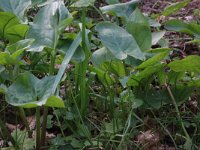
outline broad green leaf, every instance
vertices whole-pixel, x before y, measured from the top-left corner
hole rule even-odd
[[[6,12],[9,12],[14,14],[18,17],[21,22],[26,22],[27,20],[25,16],[25,13],[30,5],[31,5],[31,0],[1,0],[0,5],[0,9],[1,9]]]
[[[29,51],[38,51],[36,52],[42,51],[44,47],[48,47],[54,49],[55,49],[59,38],[60,33],[64,30],[67,25],[72,21],[72,18],[69,12],[62,1],[57,1],[53,2],[40,9],[40,11],[39,11],[34,19],[33,23],[30,26],[29,30],[27,34],[27,38],[31,38],[35,39],[35,41]]]
[[[162,37],[163,39],[163,35],[164,36],[166,32],[164,31],[160,31],[156,32],[153,32],[152,35],[152,43],[151,41],[152,45],[153,45],[157,44]]]
[[[39,79],[30,73],[26,73],[19,75],[19,76],[15,82],[9,87],[6,93],[6,101],[10,104],[14,106],[17,106],[27,108],[31,108],[40,106],[45,105],[51,107],[64,107],[64,104],[62,100],[58,97],[51,94],[52,87],[54,82],[55,78],[54,76],[49,76],[42,79]]]
[[[115,58],[112,54],[107,48],[103,47],[95,51],[92,55],[92,62],[95,67],[100,67],[103,62],[108,61],[115,60]]]
[[[102,12],[108,14],[113,15],[119,17],[124,17],[122,18],[128,19],[128,18],[135,9],[137,5],[138,1],[139,0],[131,0],[130,2],[124,3],[115,4],[106,6],[100,8]]]
[[[177,12],[178,11],[182,8],[186,6],[187,4],[188,6],[188,3],[192,0],[182,0],[184,1],[174,3],[167,7],[166,7],[162,13],[164,16],[168,16]]]
[[[5,39],[6,39],[6,34],[9,28],[13,27],[14,25],[19,24],[19,22],[16,16],[15,15],[8,12],[0,12],[0,38]]]
[[[137,59],[144,60],[145,58],[144,54],[141,51],[135,40],[132,35],[122,28],[114,24],[107,22],[100,22],[96,27],[97,32],[98,30],[99,36],[104,46],[117,58],[121,60],[122,60],[128,57],[126,56],[131,56]]]
[[[17,57],[15,55],[13,56],[11,55],[7,52],[1,52],[0,55],[0,65],[14,65],[21,64],[23,63],[19,60],[15,58]],[[23,51],[19,51],[21,55],[22,52]]]
[[[141,50],[143,51],[147,50],[151,48],[152,38],[150,26],[149,26],[147,18],[142,14],[138,8],[129,16],[127,23],[126,30],[133,36]]]
[[[84,7],[93,6],[95,1],[96,0],[79,0],[73,4],[72,7]]]
[[[178,72],[187,72],[185,71],[191,72],[195,72],[200,73],[200,56],[192,55],[190,56],[189,56],[181,60],[176,60],[168,64],[168,65],[173,71]]]
[[[170,51],[167,51],[163,52],[159,54],[158,54],[151,58],[145,61],[136,68],[139,69],[146,68],[146,67],[154,65],[156,63],[157,63],[167,56],[167,55],[169,52]]]
[[[200,38],[200,25],[199,25],[195,23],[185,23],[179,20],[173,19],[174,20],[170,20],[166,22],[165,27],[168,30],[170,30],[184,33],[195,36],[195,37]]]
[[[25,38],[26,34],[26,31],[27,33],[29,27],[27,26],[29,25],[21,24],[17,24],[19,25],[15,25],[9,28],[6,32],[6,38],[10,41],[8,42],[14,43]]]

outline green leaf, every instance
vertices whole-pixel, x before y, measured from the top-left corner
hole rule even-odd
[[[159,65],[149,66],[142,71],[135,75],[135,74],[130,76],[127,83],[129,87],[130,86],[138,86],[141,80],[147,78],[148,78],[154,74],[160,71],[164,68],[164,65],[162,64],[157,64]]]
[[[135,40],[132,35],[122,28],[114,24],[107,22],[100,22],[96,27],[97,32],[98,30],[99,36],[104,46],[117,58],[121,60],[122,60],[128,57],[126,56],[131,56],[137,59],[144,60],[145,58],[144,54],[141,51]]]
[[[0,55],[0,65],[13,65],[22,64],[22,62],[16,58],[16,55],[13,56],[11,55],[7,52],[1,52]],[[20,54],[24,51],[19,51],[19,55]]]
[[[108,14],[113,15],[118,17],[122,17],[123,18],[128,19],[128,18],[135,9],[137,5],[138,1],[139,0],[131,0],[130,2],[124,3],[115,4],[106,6],[100,8],[102,12]]]
[[[18,106],[26,108],[31,108],[40,106],[45,105],[51,107],[64,107],[64,104],[62,100],[58,97],[51,94],[52,87],[55,79],[55,77],[51,76],[46,77],[42,79],[39,79],[30,73],[24,73],[20,75],[19,76],[15,82],[9,87],[6,93],[6,101],[10,104],[14,106]]]
[[[167,7],[166,7],[162,13],[164,16],[168,16],[175,13],[181,9],[182,8],[189,4],[189,2],[192,0],[182,0],[184,1],[174,3]]]
[[[142,14],[138,8],[129,16],[127,24],[126,29],[132,36],[133,36],[141,50],[143,51],[147,50],[151,48],[152,38],[150,26],[149,26],[147,18]]]
[[[5,48],[11,53],[13,53],[19,50],[23,50],[28,49],[30,45],[34,42],[34,39],[24,39],[26,40],[21,40],[16,43],[12,44],[13,45],[9,45]]]
[[[6,38],[6,34],[9,28],[13,27],[14,25],[19,24],[19,22],[16,16],[13,14],[6,12],[0,12],[0,38],[4,39]]]
[[[27,38],[31,38],[36,40],[35,41],[29,51],[38,51],[36,52],[42,51],[44,47],[48,47],[54,49],[55,49],[56,46],[59,38],[60,33],[64,30],[67,25],[72,21],[72,18],[69,12],[62,1],[56,1],[54,2],[53,2],[40,9],[40,11],[39,11],[34,19],[33,23],[30,26],[29,30],[27,34]]]
[[[29,26],[24,24],[17,24],[19,25],[15,25],[9,28],[6,32],[6,38],[10,41],[8,42],[14,43],[25,38],[26,34],[28,30]]]
[[[152,35],[152,43],[151,41],[152,45],[153,45],[157,44],[163,36],[164,36],[166,32],[164,31],[160,31],[156,32],[153,32]]]
[[[178,72],[187,72],[185,71],[191,72],[195,72],[199,73],[200,71],[200,56],[192,55],[190,56],[189,56],[181,60],[176,60],[168,64],[168,68],[169,66],[173,71]]]
[[[166,22],[165,27],[166,29],[170,30],[184,33],[194,36],[198,38],[200,38],[200,25],[199,25],[195,23],[185,23],[179,20],[173,19],[174,20],[170,20]]]
[[[151,58],[145,61],[136,68],[139,69],[145,68],[149,66],[151,66],[160,61],[164,58],[166,57],[169,52],[170,51],[166,51],[164,52],[163,52],[159,54],[158,54]]]
[[[119,0],[107,0],[105,1],[109,4],[115,4],[119,3]]]
[[[108,61],[115,60],[115,58],[112,54],[107,48],[103,47],[95,51],[92,55],[92,62],[95,67],[100,67],[103,62]]]
[[[96,0],[79,0],[73,4],[72,7],[78,7],[76,8],[84,7],[93,6],[95,1]]]
[[[57,75],[56,74],[56,78],[53,84],[52,90],[51,92],[53,95],[56,91],[57,87],[59,84],[61,80],[63,75],[64,75],[66,69],[69,62],[73,56],[76,50],[80,44],[82,40],[81,33],[81,31],[74,40],[73,42],[66,53],[60,68]]]
[[[81,62],[85,60],[85,55],[83,50],[81,46],[79,46],[76,50],[72,58],[70,59],[73,61],[77,62]],[[74,40],[63,40],[63,42],[62,40],[58,46],[59,53],[60,51],[62,55],[65,55],[69,49],[69,48],[71,45],[73,41]]]
[[[124,77],[126,75],[125,71],[125,67],[123,63],[122,62],[122,61],[117,60],[119,61],[114,61],[104,62],[101,66],[101,68],[107,72],[109,72],[118,76],[119,77]]]
[[[26,22],[27,20],[26,16],[25,18],[25,13],[30,5],[31,5],[31,0],[1,0],[0,5],[0,9],[4,10],[3,11],[12,13],[16,15],[21,22]]]

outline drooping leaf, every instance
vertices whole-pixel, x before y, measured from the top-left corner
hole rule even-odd
[[[35,39],[35,41],[29,51],[38,51],[36,52],[42,51],[44,47],[55,48],[57,44],[59,37],[60,34],[65,28],[72,20],[72,18],[69,12],[62,1],[57,1],[53,2],[40,9],[40,11],[39,11],[34,19],[33,24],[31,24],[29,30],[27,34],[27,38],[31,38]]]
[[[6,93],[6,101],[10,104],[14,106],[24,107],[27,108],[31,108],[40,106],[45,105],[51,107],[64,107],[64,104],[62,100],[57,96],[52,95],[51,92],[52,88],[55,78],[54,76],[49,76],[42,79],[39,79],[30,73],[26,73],[19,75],[19,76],[15,82],[9,87]]]
[[[86,7],[95,5],[94,4],[95,0],[79,0],[73,4],[72,7],[78,7],[76,8],[82,7]]]
[[[100,8],[102,12],[108,14],[113,15],[118,17],[122,17],[126,19],[128,19],[128,18],[135,9],[137,5],[138,1],[139,0],[131,0],[130,2],[124,3],[114,4],[106,6]]]
[[[97,32],[98,30],[99,36],[104,46],[117,58],[121,60],[125,59],[128,55],[133,57],[137,59],[144,60],[145,58],[144,54],[141,51],[135,40],[132,35],[130,35],[127,31],[120,27],[114,24],[107,22],[100,22],[96,27]]]
[[[172,14],[177,12],[178,11],[182,8],[186,6],[187,4],[188,6],[188,3],[192,0],[182,0],[184,1],[174,3],[167,7],[166,7],[162,13],[164,16],[168,16]]]
[[[0,9],[4,10],[3,11],[12,13],[16,15],[20,21],[21,22],[26,22],[27,20],[26,16],[25,18],[25,13],[28,8],[31,4],[31,0],[1,0],[0,5]]]
[[[141,50],[143,51],[147,50],[151,48],[152,38],[151,31],[147,18],[141,13],[139,9],[135,9],[133,13],[129,16],[127,23],[126,30],[133,36]]]
[[[199,73],[200,71],[200,56],[192,55],[189,56],[181,60],[176,60],[168,64],[168,65],[173,71],[178,72],[187,72],[185,71],[191,72],[195,72]]]

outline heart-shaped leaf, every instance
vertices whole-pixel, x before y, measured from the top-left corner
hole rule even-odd
[[[133,57],[137,59],[144,60],[145,58],[143,51],[142,53],[138,45],[132,35],[122,28],[114,24],[107,22],[101,22],[96,26],[96,30],[99,32],[99,36],[104,46],[117,58],[121,60],[125,59],[128,55]]]
[[[6,93],[6,101],[10,104],[14,106],[18,106],[26,108],[31,108],[41,106],[43,105],[51,107],[64,107],[64,104],[62,100],[57,96],[52,95],[51,92],[52,88],[55,78],[54,76],[49,76],[42,79],[39,79],[30,73],[26,73],[19,75],[19,76],[15,82],[9,87]]]
[[[133,36],[141,50],[143,51],[147,50],[151,48],[152,39],[151,30],[149,25],[148,20],[140,11],[139,9],[135,9],[135,10],[130,16],[127,21],[127,23],[126,30]]]
[[[57,1],[53,2],[40,9],[33,22],[30,26],[30,28],[27,34],[27,38],[31,38],[36,40],[35,41],[29,51],[38,51],[36,52],[42,51],[44,47],[48,47],[54,49],[55,49],[56,46],[59,38],[60,33],[64,30],[67,25],[72,21],[72,18],[69,12],[62,1]]]

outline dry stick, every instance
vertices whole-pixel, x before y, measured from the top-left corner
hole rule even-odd
[[[165,83],[165,87],[166,87],[172,101],[174,106],[179,120],[180,120],[181,124],[181,126],[186,137],[190,142],[191,140],[191,139],[186,129],[185,128],[184,123],[183,125],[183,121],[181,117],[180,112],[176,103],[176,101],[170,88],[167,84],[168,83]]]

